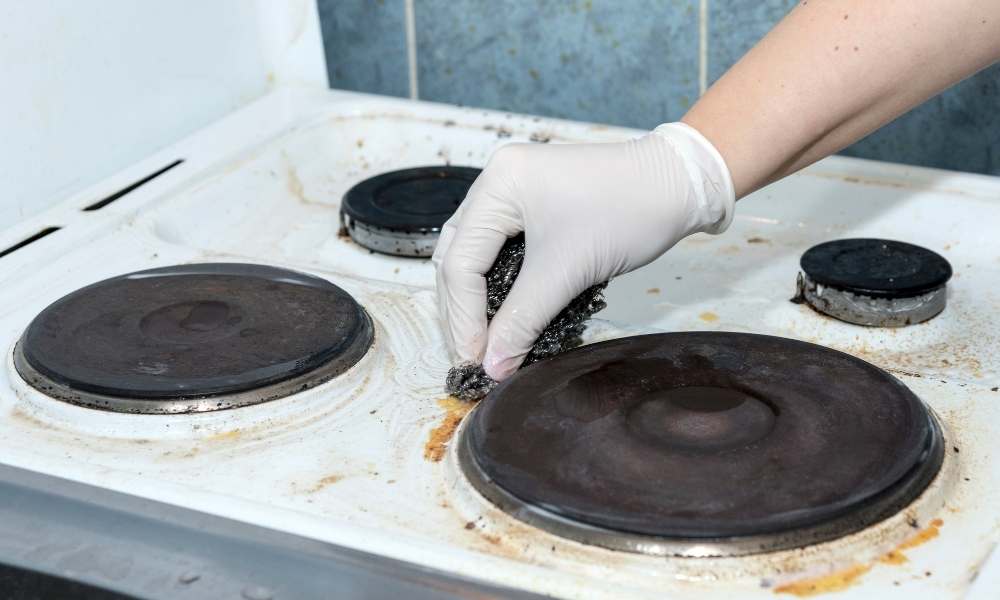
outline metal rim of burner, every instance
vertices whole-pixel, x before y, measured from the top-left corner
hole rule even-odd
[[[38,391],[52,398],[83,407],[121,413],[156,415],[207,412],[250,406],[282,398],[326,383],[356,365],[370,349],[374,341],[374,328],[370,317],[365,310],[338,287],[326,280],[307,274],[263,265],[236,263],[201,263],[153,269],[128,274],[98,282],[95,286],[137,275],[143,276],[178,269],[191,273],[200,274],[222,270],[230,274],[250,274],[297,278],[323,287],[350,301],[356,311],[357,323],[346,342],[344,352],[335,355],[309,370],[253,388],[230,392],[206,394],[178,394],[174,397],[141,398],[136,396],[115,395],[82,389],[47,375],[34,366],[25,354],[24,347],[31,324],[15,345],[13,356],[14,367],[23,380]],[[66,296],[62,300],[88,289],[83,288]]]
[[[810,248],[800,259],[801,270],[797,277],[795,302],[803,302],[821,313],[852,324],[876,327],[902,327],[927,321],[944,311],[947,299],[947,283],[952,274],[951,266],[942,256],[926,248],[898,241],[869,238],[856,238],[830,241]]]
[[[746,556],[800,548],[836,539],[860,531],[897,513],[907,506],[933,481],[938,469],[924,469],[919,475],[906,481],[906,485],[891,489],[883,502],[813,527],[798,529],[784,533],[722,538],[675,538],[637,534],[608,529],[575,521],[518,498],[495,483],[475,459],[467,436],[468,425],[463,428],[457,451],[460,468],[476,490],[486,499],[506,513],[524,522],[558,536],[581,543],[613,550],[654,556],[688,558],[713,558]],[[935,414],[929,413],[933,433],[927,454],[934,457],[939,468],[944,456],[941,428]]]
[[[418,167],[388,172],[359,182],[345,193],[341,206],[340,218],[342,227],[354,242],[372,251],[394,256],[427,258],[432,255],[442,227],[455,211],[481,170],[477,168],[451,165]]]
[[[908,467],[897,480],[857,505],[843,506],[830,517],[816,523],[774,531],[728,536],[671,536],[650,534],[611,528],[555,512],[556,506],[524,499],[501,485],[482,465],[474,447],[473,432],[489,397],[477,406],[460,430],[456,453],[458,465],[466,478],[480,495],[506,513],[530,525],[567,539],[612,550],[656,556],[691,558],[736,557],[801,548],[853,534],[896,515],[914,502],[938,476],[944,463],[944,434],[936,415],[893,378],[889,383],[902,389],[919,405],[926,420],[926,433],[916,462]],[[817,346],[823,350],[863,365],[874,372],[884,373],[879,369],[849,355]],[[701,337],[735,335],[747,338],[771,338],[767,336],[721,332],[699,332]],[[657,334],[638,338],[668,337],[686,334]],[[566,353],[550,362],[588,349],[583,348]],[[790,340],[785,340],[804,347],[816,345]],[[627,342],[631,337],[612,342]],[[527,369],[544,368],[541,364]],[[601,341],[596,347],[610,343]]]

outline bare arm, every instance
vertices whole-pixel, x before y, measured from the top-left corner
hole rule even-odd
[[[792,10],[776,27],[710,89],[682,119],[709,139],[724,157],[732,176],[738,198],[844,148],[930,97],[1000,59],[1000,0],[805,0]]]
[[[931,96],[1000,58],[1000,0],[805,0],[704,95],[681,122],[662,125],[642,138],[615,144],[512,145],[498,150],[443,231],[435,253],[441,313],[446,335],[459,362],[482,362],[487,374],[499,381],[513,374],[544,327],[585,288],[643,266],[692,232],[723,232],[732,218],[734,200],[848,145]],[[523,230],[528,250],[514,287],[493,320],[487,324],[485,275],[505,240]]]

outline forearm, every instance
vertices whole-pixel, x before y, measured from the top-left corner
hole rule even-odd
[[[727,162],[738,198],[843,148],[953,84],[1000,59],[1000,3],[995,0],[810,0],[800,3],[781,23],[713,86],[682,119],[712,141]]]

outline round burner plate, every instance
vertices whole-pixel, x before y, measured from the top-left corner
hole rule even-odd
[[[260,265],[219,263],[175,266],[138,272],[102,281],[67,295],[46,308],[30,324],[15,348],[15,367],[30,385],[53,397],[84,406],[122,412],[145,413],[196,412],[243,406],[275,399],[320,384],[347,370],[365,354],[373,341],[373,327],[367,314],[344,290],[323,279],[293,271]]]
[[[953,272],[948,261],[933,251],[907,243],[877,239],[843,239],[820,244],[808,250],[801,258],[801,271],[797,284],[798,292],[796,300],[802,300],[818,311],[844,321],[860,325],[897,327],[923,322],[939,314],[946,307],[946,284]]]
[[[431,256],[442,226],[452,215],[463,200],[481,169],[456,166],[411,168],[382,174],[363,181],[348,190],[342,201],[341,214],[342,225],[355,242],[373,251],[397,256],[426,257]]]
[[[479,406],[464,429],[458,452],[463,471],[479,492],[513,516],[565,537],[618,550],[667,555],[738,555],[800,547],[854,532],[890,516],[912,501],[932,480],[943,460],[941,431],[932,415],[908,389],[884,371],[849,355],[800,341],[750,334],[699,332],[640,336],[590,345],[526,367],[495,389]]]

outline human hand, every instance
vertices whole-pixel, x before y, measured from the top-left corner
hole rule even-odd
[[[680,123],[665,124],[642,138],[620,143],[588,144],[511,144],[498,150],[469,191],[464,202],[444,226],[432,259],[436,267],[439,304],[448,342],[460,363],[482,363],[488,375],[497,381],[507,378],[518,368],[540,333],[571,300],[589,287],[650,263],[687,235],[700,231],[719,233],[731,222],[735,198],[729,171],[715,148],[693,128]],[[514,286],[487,327],[485,273],[491,268],[504,241],[523,231],[526,239],[525,259]]]

